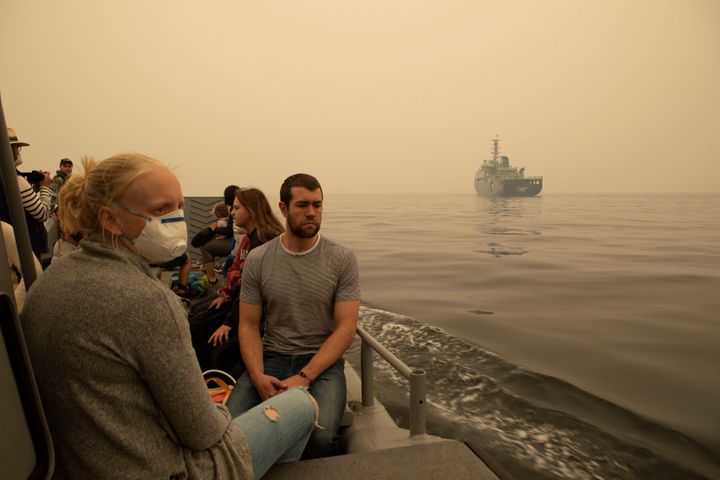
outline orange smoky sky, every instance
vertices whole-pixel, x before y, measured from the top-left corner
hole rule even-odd
[[[499,134],[502,150],[515,166],[525,166],[528,175],[544,175],[544,192],[720,192],[720,2],[713,0],[584,0],[388,1],[340,2],[327,0],[270,2],[165,0],[109,2],[4,0],[0,17],[1,93],[7,121],[30,146],[22,152],[28,168],[55,170],[60,158],[105,157],[117,152],[140,151],[172,164],[181,179],[186,195],[218,195],[226,184],[253,185],[274,193],[287,175],[300,171],[316,174],[328,192],[375,193],[384,192],[473,193],[473,175],[489,152],[490,140]]]

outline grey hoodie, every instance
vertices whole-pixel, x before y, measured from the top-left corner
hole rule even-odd
[[[187,319],[179,299],[155,277],[144,259],[126,249],[95,241],[82,240],[79,250],[60,258],[34,283],[27,296],[22,324],[57,455],[55,478],[112,478],[153,479],[170,478],[225,479],[252,478],[252,462],[244,435],[232,423],[228,409],[211,403],[192,345]]]

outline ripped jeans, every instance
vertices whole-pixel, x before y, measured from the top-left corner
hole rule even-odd
[[[341,358],[316,378],[309,390],[318,403],[320,412],[318,423],[322,428],[316,428],[308,442],[304,457],[311,458],[336,455],[340,453],[339,434],[340,422],[344,411],[346,400],[346,381],[344,371],[344,359]],[[301,369],[313,358],[314,354],[296,355],[286,355],[265,351],[263,355],[265,375],[270,375],[282,380],[296,374]],[[226,405],[234,415],[238,412],[243,412],[260,403],[261,399],[251,382],[249,376],[246,371],[239,379]]]
[[[231,408],[232,421],[245,435],[252,458],[254,478],[259,479],[276,463],[285,463],[299,460],[310,436],[313,431],[315,422],[315,407],[307,390],[300,388],[293,388],[272,398],[237,416]]]

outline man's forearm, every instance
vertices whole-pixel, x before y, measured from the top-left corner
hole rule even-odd
[[[309,379],[314,380],[326,370],[340,359],[352,343],[355,332],[355,328],[339,329],[332,333],[326,340],[307,365],[302,369]]]
[[[263,354],[262,340],[260,336],[258,325],[254,326],[245,324],[241,321],[239,327],[238,336],[241,355],[249,376],[252,379],[264,373]]]
[[[321,346],[321,347],[311,360],[302,370],[306,377],[311,381],[315,379],[327,369],[339,360],[352,343],[357,328],[358,316],[360,304],[359,300],[353,301],[344,301],[335,303],[334,310],[334,314],[336,327],[334,331]]]

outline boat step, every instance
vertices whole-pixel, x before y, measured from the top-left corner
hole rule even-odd
[[[423,444],[352,454],[308,460],[286,464],[275,465],[262,479],[267,480],[381,479],[406,480],[433,479],[474,480],[498,480],[498,478],[478,456],[466,444],[455,441],[443,441],[438,443]]]

